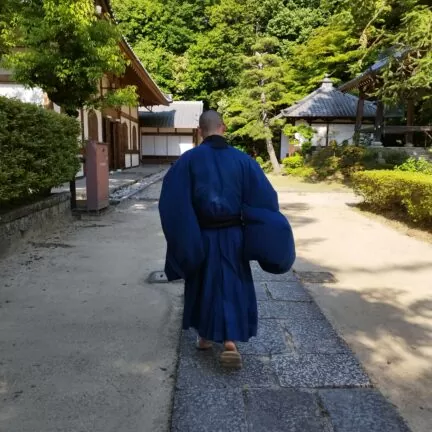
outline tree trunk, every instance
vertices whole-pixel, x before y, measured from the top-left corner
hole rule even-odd
[[[261,116],[264,126],[264,130],[266,138],[266,145],[268,154],[273,167],[274,173],[279,174],[281,170],[274,148],[272,140],[272,131],[271,131],[268,112],[266,108],[266,104],[267,100],[266,93],[264,87],[264,79],[261,79],[259,84],[262,89],[261,98],[262,107]],[[262,71],[264,69],[264,65],[261,59],[261,55],[258,51],[255,54],[258,60],[258,69]]]
[[[281,170],[276,154],[271,137],[270,136],[271,133],[270,128],[268,125],[265,126],[266,130],[266,136],[267,134],[266,143],[267,151],[269,155],[275,174],[280,174]]]
[[[281,170],[274,148],[272,140],[272,133],[269,122],[268,113],[265,108],[266,98],[264,90],[261,95],[261,99],[263,104],[262,114],[262,118],[264,125],[265,132],[266,138],[266,145],[268,154],[273,167],[274,173],[276,174],[280,174]]]

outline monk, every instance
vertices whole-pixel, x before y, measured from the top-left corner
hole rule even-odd
[[[243,362],[235,342],[246,342],[257,334],[258,317],[256,296],[250,264],[250,260],[257,260],[264,270],[273,273],[284,273],[290,269],[295,259],[294,239],[288,221],[279,212],[277,195],[258,164],[246,154],[231,147],[224,137],[226,128],[220,115],[214,111],[205,111],[198,122],[203,141],[201,145],[187,152],[172,166],[164,179],[159,206],[162,225],[167,242],[167,251],[165,272],[169,280],[185,279],[185,293],[183,323],[183,329],[195,328],[198,333],[197,348],[201,350],[211,349],[214,343],[222,343],[224,348],[220,360],[223,367],[240,368]]]

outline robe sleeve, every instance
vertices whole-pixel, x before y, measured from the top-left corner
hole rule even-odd
[[[192,181],[189,166],[189,159],[187,153],[175,163],[164,178],[159,205],[159,211],[163,230],[167,243],[167,249],[165,271],[168,280],[186,279],[190,275],[198,271],[205,258],[201,232],[192,202]]]
[[[296,257],[294,237],[291,227],[287,219],[279,210],[278,195],[260,167],[255,161],[251,160],[245,176],[245,188],[244,193],[243,217],[245,224],[245,253],[247,259],[257,261],[263,270],[275,274],[285,273],[291,269]]]

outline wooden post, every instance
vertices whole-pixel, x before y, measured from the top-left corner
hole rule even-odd
[[[360,90],[360,93],[357,106],[355,132],[357,132],[361,129],[364,112],[364,110],[365,94],[363,90]]]
[[[329,120],[327,120],[326,127],[326,148],[329,144]]]
[[[374,141],[372,145],[380,147],[382,144],[381,140],[382,138],[383,125],[384,121],[384,105],[382,101],[377,101],[377,106],[375,122]]]
[[[407,126],[413,126],[414,124],[414,103],[413,99],[409,99],[407,105]],[[413,132],[407,132],[405,135],[405,146],[408,147],[413,147]]]

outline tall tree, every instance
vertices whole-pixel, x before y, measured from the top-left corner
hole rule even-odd
[[[266,149],[274,170],[276,173],[280,172],[280,166],[274,149],[272,123],[275,116],[280,108],[289,102],[290,93],[285,90],[292,82],[292,76],[287,68],[287,65],[277,53],[278,43],[276,38],[265,37],[258,39],[252,47],[253,54],[245,59],[245,70],[242,75],[240,86],[227,101],[226,106],[220,107],[227,118],[227,124],[232,135],[257,141],[264,140],[266,145]]]
[[[17,46],[25,48],[9,55],[6,61],[12,66],[17,81],[29,86],[42,88],[53,102],[64,108],[68,114],[75,115],[78,108],[88,104],[100,102],[98,83],[105,73],[120,75],[125,71],[126,63],[119,46],[120,33],[114,24],[108,19],[102,19],[97,15],[93,0],[38,0],[30,2],[20,2]],[[126,103],[135,97],[133,89],[119,91],[117,101],[122,100]],[[110,94],[111,101],[117,99]]]

